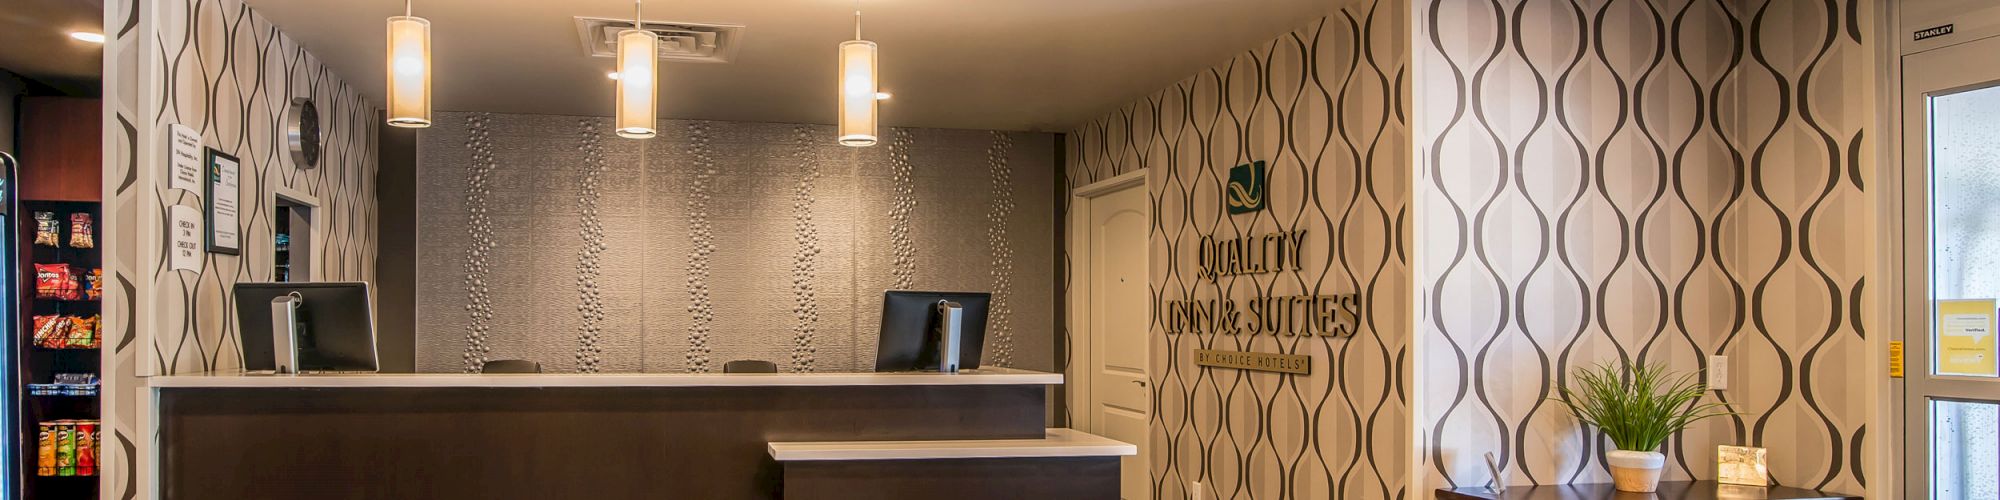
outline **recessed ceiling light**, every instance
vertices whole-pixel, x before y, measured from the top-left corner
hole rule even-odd
[[[887,100],[891,98],[893,94],[886,92],[877,92],[874,97],[878,100]]]
[[[614,80],[618,80],[620,78],[619,73],[614,71],[614,72],[607,72],[607,78]]]
[[[69,33],[70,37],[76,40],[92,43],[102,44],[107,40],[102,33],[79,31]]]

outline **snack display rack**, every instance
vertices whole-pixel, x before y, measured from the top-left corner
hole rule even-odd
[[[102,297],[101,264],[100,204],[90,202],[21,200],[18,207],[17,264],[20,333],[14,347],[19,354],[20,409],[18,451],[22,499],[98,499],[97,457],[101,456],[99,422],[102,333],[99,329]]]

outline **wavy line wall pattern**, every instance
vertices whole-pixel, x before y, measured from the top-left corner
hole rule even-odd
[[[1487,484],[1482,453],[1494,452],[1514,484],[1606,481],[1600,442],[1546,401],[1574,368],[1608,360],[1664,362],[1681,369],[1703,369],[1709,354],[1729,355],[1738,386],[1716,394],[1744,415],[1707,424],[1668,442],[1670,477],[1710,477],[1714,450],[1693,443],[1742,443],[1773,448],[1775,477],[1784,484],[1859,492],[1865,483],[1864,381],[1862,348],[1873,300],[1866,294],[1874,227],[1863,180],[1873,176],[1865,127],[1873,119],[1865,10],[1858,1],[1612,0],[1419,1],[1346,3],[1332,16],[1112,113],[1070,134],[1066,184],[1072,188],[1141,168],[1151,169],[1153,289],[1158,301],[1247,295],[1248,291],[1361,290],[1367,299],[1364,332],[1351,341],[1302,346],[1260,338],[1164,335],[1155,319],[1154,376],[1158,400],[1151,443],[1156,498],[1178,498],[1189,481],[1201,480],[1221,495],[1250,498],[1393,497],[1405,494],[1403,438],[1416,441],[1424,487]],[[1206,283],[1183,275],[1195,237],[1229,237],[1296,228],[1340,236],[1303,276]],[[1195,348],[1310,353],[1338,375],[1289,378],[1192,367],[1188,359]],[[1227,167],[1253,160],[1271,160],[1274,209],[1255,216],[1223,216],[1216,205]],[[1415,325],[1404,321],[1411,286],[1421,298]],[[1310,195],[1283,190],[1317,182]],[[1418,335],[1424,350],[1407,352]]]
[[[165,81],[164,95],[143,110],[150,127],[141,131],[141,145],[176,122],[200,132],[204,145],[236,156],[242,161],[240,208],[241,257],[207,252],[200,273],[170,272],[162,250],[148,250],[143,281],[153,302],[153,374],[224,370],[240,366],[230,286],[237,282],[269,281],[272,275],[274,195],[284,189],[319,199],[314,222],[325,229],[313,242],[311,267],[317,280],[373,280],[375,262],[376,108],[295,42],[239,0],[161,3],[153,39],[162,52],[148,56]],[[324,149],[319,167],[305,171],[292,166],[281,135],[289,101],[295,97],[311,97],[321,110]],[[145,199],[158,203],[141,209],[141,218],[154,218],[165,228],[170,205],[204,206],[201,194],[170,189],[158,168],[142,169],[139,188],[151,191]]]
[[[140,243],[141,194],[147,190],[136,188],[141,155],[139,125],[151,122],[143,118],[142,88],[148,88],[137,66],[151,31],[150,23],[142,30],[140,19],[153,13],[142,9],[139,0],[112,0],[104,3],[106,41],[103,98],[108,109],[105,124],[105,182],[101,225],[104,278],[108,286],[103,297],[100,333],[108,340],[100,350],[101,379],[100,418],[101,450],[99,457],[101,476],[98,498],[135,498],[144,482],[138,444],[149,441],[140,437],[140,416],[150,412],[150,399],[143,397],[145,384],[139,377],[151,360],[150,340],[139,341],[141,311],[148,303],[137,294],[146,245]]]
[[[1148,169],[1153,211],[1150,276],[1156,301],[1271,295],[1362,293],[1366,320],[1354,338],[1165,334],[1155,311],[1151,372],[1155,396],[1150,455],[1155,498],[1187,498],[1187,484],[1201,480],[1215,498],[1406,498],[1410,419],[1403,367],[1409,344],[1410,272],[1401,237],[1410,202],[1410,140],[1402,96],[1406,96],[1407,3],[1343,2],[1335,13],[1093,121],[1070,134],[1066,183],[1071,189],[1138,169]],[[1308,248],[1327,249],[1303,257],[1303,271],[1207,280],[1189,275],[1196,244],[1205,235],[1226,238],[1293,230],[1308,231]],[[1298,377],[1194,366],[1193,349],[1250,350],[1313,356],[1315,375]],[[1268,161],[1269,208],[1253,214],[1226,216],[1219,193],[1230,167],[1255,160]]]
[[[1708,355],[1729,355],[1735,387],[1710,394],[1743,414],[1696,429],[1667,443],[1669,478],[1712,477],[1714,442],[1771,447],[1773,474],[1783,484],[1859,493],[1863,485],[1863,369],[1863,336],[1867,322],[1866,273],[1872,264],[1873,210],[1862,187],[1874,168],[1862,147],[1870,119],[1871,70],[1857,1],[1578,0],[1426,1],[1416,48],[1419,147],[1426,150],[1418,184],[1426,215],[1417,221],[1425,291],[1423,373],[1430,484],[1481,485],[1489,479],[1479,455],[1495,451],[1514,484],[1607,481],[1600,458],[1608,443],[1581,432],[1559,407],[1545,402],[1573,369],[1601,362],[1658,362],[1683,370],[1708,369]]]
[[[1180,498],[1191,480],[1232,498],[1412,498],[1415,487],[1485,484],[1481,453],[1495,452],[1514,484],[1602,481],[1601,444],[1542,401],[1572,368],[1604,360],[1658,360],[1688,370],[1726,353],[1739,385],[1718,395],[1742,413],[1668,443],[1670,477],[1707,477],[1713,452],[1690,443],[1737,442],[1773,448],[1773,473],[1782,484],[1858,492],[1866,483],[1864,453],[1880,443],[1864,426],[1863,340],[1877,321],[1867,273],[1873,263],[1872,120],[1867,6],[1858,0],[1341,0],[1332,14],[1091,121],[1069,134],[1062,183],[1072,188],[1138,169],[1151,169],[1153,290],[1160,301],[1278,292],[1363,293],[1365,320],[1353,339],[1164,335],[1154,320],[1152,474],[1157,498]],[[830,137],[827,126],[665,121],[655,141],[606,140],[591,152],[576,148],[577,117],[440,112],[419,145],[423,235],[462,235],[472,220],[468,199],[476,170],[489,239],[433,236],[420,248],[420,291],[419,369],[454,372],[490,357],[533,359],[559,371],[590,368],[580,350],[594,347],[603,371],[687,371],[698,348],[715,359],[790,359],[794,370],[867,369],[881,290],[898,285],[943,289],[1005,288],[1015,366],[1053,370],[1054,308],[1050,222],[1058,218],[1051,135],[891,128],[879,148],[800,145],[800,137]],[[132,498],[140,489],[139,376],[235,366],[227,286],[268,273],[269,194],[279,185],[321,198],[329,226],[316,267],[328,278],[373,279],[375,108],[240,0],[107,1],[107,106],[106,246],[109,314],[105,410],[107,498]],[[199,277],[166,271],[154,234],[169,206],[198,204],[198,195],[168,190],[158,174],[164,123],[195,125],[207,142],[244,159],[245,257],[208,256]],[[1325,240],[1300,273],[1205,281],[1184,274],[1196,238],[1299,229]],[[292,170],[275,138],[285,99],[312,95],[326,118],[327,156],[320,170]],[[1195,348],[1292,352],[1314,356],[1319,375],[1291,378],[1193,367]],[[1268,160],[1273,207],[1256,215],[1220,216],[1219,189],[1229,165]],[[705,174],[709,321],[699,342],[691,268],[699,239],[687,195]],[[470,271],[487,268],[488,318],[467,313]],[[586,177],[595,179],[598,218],[577,217]],[[576,283],[596,258],[597,302]],[[1004,230],[972,224],[1011,206]],[[599,314],[596,342],[582,314]]]
[[[106,118],[105,273],[113,287],[106,296],[106,330],[113,337],[104,355],[106,390],[103,418],[108,434],[103,498],[133,498],[147,493],[143,476],[148,439],[136,427],[151,401],[142,395],[140,376],[225,370],[241,367],[231,290],[232,284],[272,279],[274,195],[281,192],[318,199],[315,222],[322,230],[310,241],[315,280],[374,280],[376,257],[376,108],[313,55],[240,0],[145,2],[105,1],[107,30],[105,95],[110,111]],[[201,133],[203,144],[240,159],[240,256],[204,253],[200,272],[170,271],[162,233],[172,206],[204,207],[203,194],[171,189],[165,174],[165,138],[168,124],[183,124]],[[284,146],[282,124],[291,98],[313,98],[322,119],[323,149],[319,168],[305,170],[294,167]]]
[[[578,356],[580,328],[593,323],[595,367],[604,372],[715,371],[726,361],[759,358],[791,371],[871,371],[882,291],[902,285],[934,290],[993,290],[1006,296],[1012,335],[988,335],[988,346],[1011,339],[1014,366],[1054,369],[1053,275],[1036,270],[1053,268],[1055,136],[1046,134],[984,131],[885,128],[880,148],[836,146],[830,126],[665,120],[658,138],[639,142],[607,136],[579,149],[579,117],[441,111],[419,139],[419,268],[418,280],[418,369],[457,372],[467,345],[467,260],[479,255],[490,313],[482,346],[484,358],[535,360],[554,373],[588,369]],[[491,244],[476,253],[464,227],[477,217],[490,221]],[[490,148],[495,168],[477,171],[468,143]],[[990,264],[998,256],[1011,260],[1013,272],[996,277]],[[466,194],[477,187],[489,191],[479,207],[466,206]],[[596,217],[579,218],[579,200],[594,200]],[[1008,189],[995,189],[995,165],[1004,165]],[[997,362],[1000,350],[988,347],[986,361]],[[578,266],[594,261],[594,273]]]

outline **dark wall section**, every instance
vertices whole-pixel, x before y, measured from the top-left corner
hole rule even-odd
[[[377,174],[378,254],[376,292],[377,310],[378,354],[383,372],[413,372],[415,364],[417,209],[416,147],[418,131],[381,125],[378,129],[379,167]]]
[[[1065,152],[1069,150],[1069,135],[1055,134],[1056,149],[1052,163],[1057,166],[1057,181],[1052,183],[1051,204],[1053,230],[1051,239],[1052,255],[1067,256],[1070,186],[1067,178],[1068,160]],[[1054,371],[1066,374],[1071,363],[1069,345],[1070,333],[1067,328],[1068,314],[1067,310],[1069,267],[1067,259],[1060,257],[1053,260],[1054,269],[1052,312],[1050,326],[1052,332],[1056,332],[1051,346]],[[1068,427],[1072,418],[1068,404],[1068,384],[1050,385],[1049,426],[1054,427]]]
[[[18,99],[27,92],[27,83],[16,75],[0,68],[0,151],[11,153],[16,153],[16,125],[18,113]]]
[[[18,129],[16,134],[18,150],[14,151],[24,177],[34,177],[37,181],[19,185],[19,197],[24,200],[98,202],[102,197],[102,159],[101,132],[103,102],[94,98],[60,97],[24,97],[19,102],[19,122],[30,125]]]

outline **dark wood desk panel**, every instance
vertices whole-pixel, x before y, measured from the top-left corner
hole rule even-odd
[[[900,499],[1001,500],[1029,499],[1044,500],[1072,499],[1116,500],[1120,493],[1120,456],[1099,457],[820,461],[792,461],[783,464],[784,500],[896,500]]]
[[[467,387],[385,388],[159,388],[159,478],[163,499],[287,498],[299,500],[409,498],[446,499],[546,498],[634,498],[765,499],[778,497],[783,470],[765,452],[770,441],[988,439],[1028,439],[1044,437],[1044,385],[885,386],[603,387],[495,388]]]
[[[1609,483],[1509,487],[1500,493],[1482,487],[1474,488],[1436,489],[1436,499],[1443,500],[1601,500],[1620,499],[1699,500],[1755,499],[1778,500],[1861,500],[1860,496],[1852,496],[1795,488],[1776,486],[1764,488],[1732,485],[1722,485],[1711,481],[1689,482],[1662,482],[1653,494],[1619,492]]]

